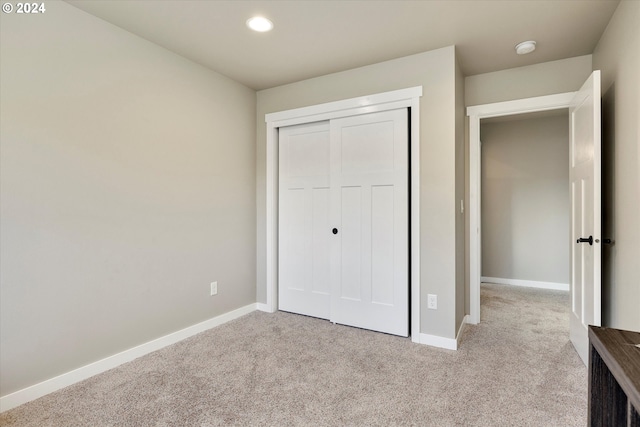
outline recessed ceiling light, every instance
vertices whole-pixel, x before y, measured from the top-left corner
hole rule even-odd
[[[260,16],[256,16],[249,19],[246,23],[249,28],[255,31],[260,32],[265,32],[270,31],[273,27],[273,23],[268,19]]]
[[[524,41],[515,46],[516,54],[521,55],[527,54],[533,52],[536,48],[536,42],[534,41]]]

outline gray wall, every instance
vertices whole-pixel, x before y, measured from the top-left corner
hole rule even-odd
[[[62,2],[48,2],[45,15],[24,16],[1,14],[1,206],[0,346],[1,396],[255,301],[255,92],[245,87]],[[219,295],[209,297],[209,281],[219,280]]]
[[[265,173],[266,164],[265,147],[265,114],[300,107],[421,85],[424,95],[420,100],[421,166],[421,245],[422,295],[421,332],[449,338],[455,337],[456,279],[456,137],[455,110],[456,106],[455,89],[456,79],[454,46],[441,49],[261,91],[257,94],[257,230],[257,298],[259,302],[266,302],[266,288]],[[426,310],[426,293],[438,294],[438,310]]]
[[[604,326],[640,331],[640,221],[637,216],[640,211],[640,27],[640,1],[621,1],[593,54],[593,68],[602,70],[603,116],[603,237],[615,238],[615,246],[603,246],[603,322]]]
[[[568,284],[570,259],[568,242],[570,215],[569,172],[569,135],[568,116],[566,111],[561,116],[529,118],[481,124],[482,158],[481,164],[482,275],[490,277]]]
[[[471,106],[560,93],[578,90],[590,74],[592,69],[592,55],[581,56],[505,70],[465,77],[465,105]]]

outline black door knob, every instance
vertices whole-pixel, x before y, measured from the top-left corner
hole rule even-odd
[[[338,233],[338,229],[337,228],[334,228],[333,227],[332,232],[334,235]]]
[[[589,243],[589,245],[593,245],[593,238],[594,237],[590,236],[587,238],[581,238],[577,239],[577,243]]]

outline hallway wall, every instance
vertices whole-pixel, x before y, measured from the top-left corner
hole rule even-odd
[[[482,270],[482,276],[488,277],[565,284],[568,290],[570,260],[568,238],[570,231],[569,158],[569,132],[567,111],[563,110],[561,115],[533,118],[520,117],[505,121],[481,123],[482,159],[481,166]]]

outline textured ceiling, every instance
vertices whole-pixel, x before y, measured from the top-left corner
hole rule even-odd
[[[448,46],[456,45],[460,64],[466,76],[592,53],[595,46],[618,4],[618,0],[504,0],[348,1],[342,0],[310,1],[136,0],[66,0],[70,4],[257,90]],[[274,21],[275,29],[268,33],[255,33],[247,29],[244,22],[255,13],[265,16]],[[531,39],[538,41],[538,50],[522,57],[515,54],[514,47],[518,42]]]

